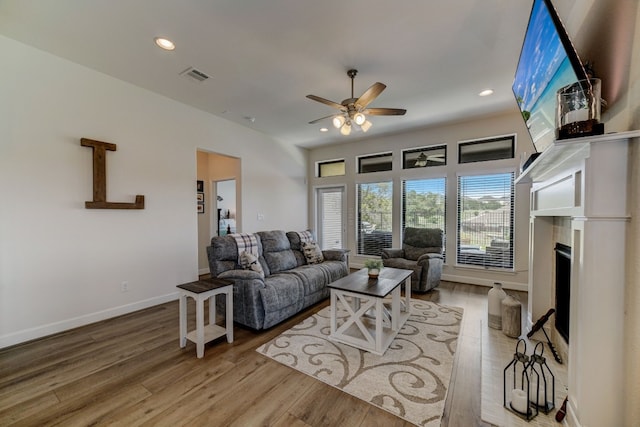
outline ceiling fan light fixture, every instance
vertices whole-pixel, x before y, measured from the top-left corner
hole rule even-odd
[[[341,134],[346,136],[350,134],[351,132],[351,126],[350,122],[348,122],[344,124],[340,129]]]
[[[370,121],[366,120],[361,126],[362,131],[366,133],[370,128],[371,128],[372,124]]]
[[[345,123],[345,118],[342,116],[337,116],[333,118],[332,123],[335,128],[340,129]]]
[[[359,112],[354,115],[354,122],[358,125],[362,126],[365,123],[366,119],[365,115],[363,113]]]

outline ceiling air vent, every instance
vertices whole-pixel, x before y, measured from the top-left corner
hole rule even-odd
[[[187,68],[187,69],[180,73],[180,75],[188,78],[194,81],[199,82],[203,82],[210,78],[209,77],[209,76],[201,71],[198,70],[192,67]]]

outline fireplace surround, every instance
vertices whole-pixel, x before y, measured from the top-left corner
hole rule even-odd
[[[565,140],[557,140],[540,155],[515,181],[519,184],[530,184],[530,214],[528,327],[555,305],[555,255],[554,224],[560,217],[570,223],[569,238],[571,248],[569,302],[569,337],[571,341],[565,358],[568,374],[567,425],[575,426],[623,425],[624,405],[623,392],[625,383],[623,354],[624,346],[625,238],[630,215],[627,200],[629,175],[628,160],[629,143],[640,136],[640,130]]]

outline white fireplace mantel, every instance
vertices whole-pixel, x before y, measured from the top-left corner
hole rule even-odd
[[[568,350],[568,401],[566,422],[572,426],[588,426],[623,425],[624,407],[623,391],[625,382],[623,369],[624,339],[625,246],[626,230],[630,215],[627,199],[629,176],[629,142],[640,136],[640,130],[581,138],[555,141],[517,178],[516,183],[531,183],[528,321],[530,326],[555,305],[554,284],[554,252],[553,217],[566,217],[570,219],[572,252],[569,343]]]

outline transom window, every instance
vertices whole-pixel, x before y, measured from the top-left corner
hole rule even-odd
[[[447,161],[446,154],[446,145],[438,145],[440,146],[425,147],[403,151],[403,169],[420,168],[424,167],[441,166],[446,165]]]
[[[341,176],[345,175],[345,162],[344,159],[334,160],[317,163],[317,177]]]
[[[458,159],[459,163],[466,163],[514,158],[515,146],[515,135],[500,137],[477,140],[464,142],[460,142],[458,146]]]
[[[392,171],[392,153],[383,153],[380,154],[358,157],[358,173],[367,173],[385,171]]]

